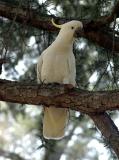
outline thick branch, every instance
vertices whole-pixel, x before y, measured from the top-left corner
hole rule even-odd
[[[119,133],[118,129],[110,117],[107,113],[99,113],[101,114],[90,115],[90,116],[95,123],[95,124],[101,132],[106,139],[108,143],[113,149],[119,158]]]
[[[104,111],[109,110],[119,109],[119,91],[110,91],[96,92],[82,91],[78,89],[74,88],[70,88],[70,86],[68,85],[58,85],[56,84],[42,85],[33,84],[29,85],[28,83],[21,83],[4,80],[0,80],[0,100],[2,100],[8,102],[15,102],[25,104],[34,104],[38,105],[42,104],[46,106],[65,107],[75,110],[80,111],[87,114],[92,118],[96,125],[105,137],[106,139],[117,155],[119,158],[119,132],[113,121],[111,119],[106,113],[103,113]]]
[[[39,13],[32,9],[26,9],[14,6],[9,5],[6,3],[4,3],[0,2],[0,16],[13,20],[15,16],[15,21],[21,23],[25,24],[30,25],[37,28],[49,31],[56,31],[58,30],[54,27],[52,25],[50,19],[51,21],[51,16],[49,16],[43,17],[39,15]],[[119,6],[119,1],[116,6],[114,8],[112,12],[113,13],[109,15],[111,16],[102,17],[98,20],[96,21],[84,22],[84,33],[79,33],[79,36],[81,36],[88,39],[88,40],[92,41],[105,48],[108,49],[112,50],[113,42],[113,38],[108,35],[107,33],[103,32],[103,27],[108,26],[114,19],[115,14],[118,18],[119,16],[119,12],[118,14]],[[119,53],[119,41],[118,38],[115,42],[114,50]],[[60,23],[65,22],[69,19],[59,18],[57,16],[57,23]]]
[[[10,81],[0,80],[0,100],[2,101],[18,103],[25,104],[33,104],[38,105],[42,104],[46,106],[53,106],[57,107],[68,108],[79,111],[89,114],[90,113],[98,113],[103,112],[107,110],[112,110],[119,109],[119,91],[105,91],[95,92],[83,91],[79,89],[68,89],[70,88],[66,86],[68,85],[43,85],[31,84],[31,85],[23,83],[14,82]]]

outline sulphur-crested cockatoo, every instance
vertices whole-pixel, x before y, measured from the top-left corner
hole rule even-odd
[[[53,83],[68,84],[72,84],[73,86],[77,85],[75,80],[76,76],[76,72],[75,59],[73,52],[73,44],[77,30],[82,29],[83,27],[82,22],[73,20],[64,24],[60,25],[55,24],[55,23],[52,19],[52,24],[56,27],[60,28],[60,31],[54,42],[46,49],[43,52],[40,56],[38,60],[37,67],[37,75],[38,83],[42,82],[45,83]],[[63,137],[64,135],[65,127],[67,122],[68,116],[68,110],[64,108],[47,107],[46,106],[44,110],[43,129],[43,134],[45,138],[52,139],[58,139]]]

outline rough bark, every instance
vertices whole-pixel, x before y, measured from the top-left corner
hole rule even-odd
[[[78,35],[79,37],[83,37],[107,49],[112,50],[112,46],[115,52],[119,53],[119,38],[116,38],[115,43],[113,43],[113,36],[110,36],[107,31],[108,29],[109,24],[114,21],[114,16],[119,17],[119,2],[117,2],[117,4],[114,8],[112,12],[109,16],[101,17],[97,20],[88,22],[84,21],[83,22],[84,28],[84,32],[80,32]],[[27,8],[20,8],[20,6],[12,6],[6,3],[4,3],[0,2],[0,16],[10,19],[23,24],[35,27],[41,29],[54,32],[57,31],[57,28],[53,27],[50,20],[51,20],[51,16],[46,15],[46,16],[39,15],[39,13],[32,9]],[[63,23],[69,20],[67,19],[56,17],[54,18],[57,20],[57,23]],[[106,29],[104,28],[107,27]],[[76,19],[75,17],[74,19]]]
[[[107,113],[103,113],[99,114],[91,115],[90,116],[95,123],[95,124],[101,132],[102,134],[105,138],[108,144],[112,149],[113,147],[113,149],[118,157],[119,157],[119,133],[118,129],[115,125],[111,118],[110,117]]]
[[[1,80],[0,81],[0,100],[2,101],[18,103],[25,104],[32,104],[39,105],[41,104],[47,106],[51,106],[69,108],[73,110],[80,111],[87,114],[92,113],[98,113],[103,112],[107,110],[114,110],[119,109],[119,91],[101,91],[97,92],[83,91],[79,89],[75,88],[71,88],[67,85],[59,85],[55,84],[45,85],[41,85],[24,83]]]
[[[14,82],[6,80],[0,80],[0,100],[8,102],[12,102],[24,104],[34,104],[38,105],[42,104],[46,106],[65,107],[88,114],[93,120],[109,144],[115,152],[119,158],[119,132],[113,121],[111,119],[104,111],[108,110],[112,110],[119,109],[119,91],[107,91],[91,92],[82,90],[75,88],[71,88],[71,86],[69,85],[62,85],[54,84],[42,85],[32,84],[20,82]]]

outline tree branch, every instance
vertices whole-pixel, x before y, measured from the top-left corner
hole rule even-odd
[[[31,9],[21,8],[16,6],[12,6],[6,3],[0,2],[0,16],[13,20],[15,16],[15,21],[26,25],[26,24],[37,28],[45,30],[55,32],[59,30],[51,24],[51,16],[46,15],[46,16],[39,15],[39,12],[35,11],[37,10]],[[113,22],[115,14],[118,19],[119,15],[119,3],[118,1],[112,12],[109,16],[101,17],[98,20],[89,22],[83,21],[84,27],[84,32],[81,32],[78,34],[80,38],[81,37],[87,38],[89,40],[107,49],[112,50],[113,43],[113,39],[112,36],[108,35],[106,31],[104,33],[104,27],[109,26],[110,23]],[[115,40],[114,51],[119,53],[119,39],[117,38],[116,42]],[[57,21],[57,23],[63,23],[69,20],[70,19],[56,17],[55,18]],[[75,17],[74,19],[76,19]],[[106,29],[107,31],[107,28]]]
[[[98,113],[103,112],[107,110],[114,110],[119,109],[119,91],[101,91],[97,92],[83,91],[79,89],[75,88],[70,89],[68,85],[55,85],[57,84],[43,85],[31,84],[20,82],[15,82],[4,80],[0,80],[0,100],[3,101],[16,103],[27,104],[33,104],[38,105],[42,104],[46,106],[53,106],[63,108],[69,108],[73,110],[80,111],[87,114],[92,113]]]
[[[95,124],[101,132],[104,137],[105,137],[107,142],[113,149],[119,158],[119,133],[118,129],[110,117],[107,113],[99,113],[101,114],[90,115],[90,116],[95,123]]]
[[[68,108],[72,109],[76,111],[80,111],[87,114],[92,118],[96,125],[105,137],[110,145],[113,149],[119,158],[119,132],[113,121],[111,119],[107,114],[102,112],[108,110],[112,110],[119,109],[119,91],[106,91],[92,92],[81,90],[76,88],[72,88],[71,89],[69,85],[47,84],[40,85],[34,84],[30,84],[22,82],[16,82],[5,80],[0,80],[0,100],[8,102],[12,102],[24,104],[33,104],[38,105],[43,104],[44,106],[57,107]]]

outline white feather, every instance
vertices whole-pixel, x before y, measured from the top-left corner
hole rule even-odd
[[[76,71],[75,58],[73,52],[73,44],[75,31],[79,28],[82,28],[82,23],[79,21],[72,21],[62,25],[62,27],[56,39],[41,55],[38,60],[37,69],[37,76],[38,82],[51,83],[55,82],[63,84],[72,84],[74,87],[76,84],[76,80],[75,82],[76,76]],[[54,139],[58,139],[64,136],[65,128],[67,122],[68,116],[68,110],[64,108],[46,107],[45,106],[44,112],[43,129],[43,133],[44,137],[50,139],[50,138]]]

